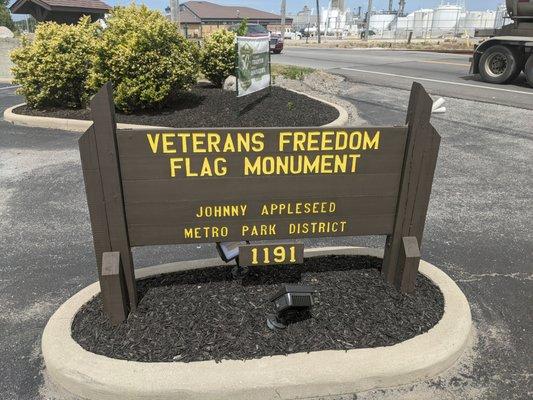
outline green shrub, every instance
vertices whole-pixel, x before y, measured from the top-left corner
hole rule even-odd
[[[280,75],[288,79],[298,80],[303,81],[307,75],[311,74],[315,71],[313,68],[303,67],[288,65],[272,64],[271,68],[273,80],[276,76]]]
[[[229,76],[235,74],[235,60],[236,56],[235,47],[235,33],[229,31],[224,29],[220,29],[212,33],[204,42],[200,57],[201,71],[216,87],[221,87],[225,79]]]
[[[13,70],[14,82],[21,85],[17,93],[25,96],[27,103],[32,107],[49,107],[56,106],[74,108],[82,107],[89,96],[85,88],[97,31],[96,25],[91,23],[89,17],[83,17],[77,25],[58,24],[53,22],[42,23],[37,25],[34,40],[30,42],[24,37],[21,46],[11,53],[11,58],[14,64]]]
[[[103,32],[97,48],[92,69],[89,78],[89,87],[94,92],[103,84],[109,80],[113,82],[115,91],[115,103],[117,108],[125,112],[131,112],[142,109],[152,109],[160,107],[181,90],[186,90],[196,83],[198,75],[197,59],[198,55],[197,47],[188,41],[179,33],[176,25],[166,19],[160,12],[150,10],[145,6],[132,5],[125,7],[115,7],[106,22],[108,26]]]

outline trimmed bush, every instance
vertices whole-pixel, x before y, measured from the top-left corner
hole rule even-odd
[[[108,27],[103,32],[97,48],[92,69],[89,78],[89,87],[94,92],[103,84],[109,80],[113,82],[115,91],[115,103],[118,109],[127,113],[139,110],[159,108],[180,91],[189,89],[197,81],[198,73],[197,59],[198,55],[197,47],[188,41],[179,33],[176,25],[169,21],[159,12],[150,10],[145,6],[133,5],[125,7],[115,7],[106,22]]]
[[[22,41],[22,45],[11,53],[11,58],[14,64],[12,70],[14,77],[14,83],[22,85],[18,90],[19,94],[24,95],[29,106],[34,107],[51,107],[55,106],[73,108],[78,108],[83,106],[88,97],[85,85],[94,50],[95,39],[97,32],[96,25],[91,23],[89,17],[83,17],[77,25],[58,24],[54,22],[41,23],[37,25],[34,40],[30,42],[25,36]]]
[[[217,87],[222,87],[224,80],[229,76],[235,74],[235,60],[236,56],[235,47],[235,33],[229,31],[224,29],[220,29],[212,33],[205,41],[201,53],[200,60],[202,73]]]

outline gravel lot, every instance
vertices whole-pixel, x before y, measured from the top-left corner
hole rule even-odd
[[[419,384],[397,389],[357,394],[357,399],[526,399],[533,397],[533,387],[530,355],[533,351],[531,303],[533,292],[531,258],[533,252],[532,197],[533,111],[456,99],[447,99],[448,112],[432,119],[443,138],[422,250],[423,258],[440,267],[457,281],[471,302],[477,335],[473,340],[473,349],[464,356],[459,365],[441,376]],[[17,127],[0,120],[0,251],[3,255],[0,270],[0,398],[5,399],[48,399],[53,397],[43,384],[40,336],[46,321],[58,306],[70,296],[96,279],[95,263],[77,145],[78,135],[58,131]],[[400,124],[404,122],[409,93],[403,90],[343,83],[339,85],[343,99],[357,107],[359,120],[374,124]],[[136,248],[133,256],[138,267],[173,261],[217,256],[213,245]],[[311,246],[352,244],[382,246],[383,238],[366,237],[305,241]],[[0,90],[0,110],[23,101],[11,90]]]

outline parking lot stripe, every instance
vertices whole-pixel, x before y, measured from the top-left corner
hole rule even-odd
[[[450,81],[439,80],[427,78],[418,77],[402,75],[382,72],[366,70],[350,68],[346,67],[342,67],[338,69],[365,73],[396,77],[411,79],[417,81],[427,81],[431,82],[448,84],[452,85],[470,87],[499,91],[530,95],[533,95],[533,91],[529,92],[507,89],[495,87],[491,87],[480,85],[469,84]]]

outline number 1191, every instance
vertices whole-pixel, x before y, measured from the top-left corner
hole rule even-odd
[[[291,263],[296,263],[296,245],[287,246],[281,245],[273,247],[269,246],[263,247],[255,247],[251,249],[251,265],[266,265],[274,263],[276,264]]]

